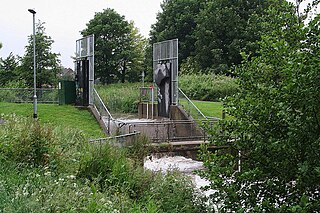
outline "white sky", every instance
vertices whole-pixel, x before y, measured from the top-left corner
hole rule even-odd
[[[33,23],[32,14],[28,12],[28,8],[35,9],[36,13],[36,21],[40,19],[43,22],[45,22],[46,32],[54,41],[52,48],[53,52],[61,54],[60,59],[63,66],[73,68],[73,61],[70,57],[74,55],[75,49],[75,41],[81,37],[79,32],[86,28],[86,24],[93,18],[96,12],[100,12],[107,8],[114,8],[120,15],[124,15],[127,21],[133,20],[136,27],[140,29],[141,34],[148,38],[150,26],[156,22],[156,15],[160,10],[160,4],[163,0],[8,0],[1,3],[0,12],[0,42],[4,45],[0,50],[0,57],[4,58],[8,56],[12,51],[14,55],[24,56],[25,48],[27,44],[27,37],[33,33]]]

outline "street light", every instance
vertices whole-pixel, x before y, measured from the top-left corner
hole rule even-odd
[[[33,104],[33,108],[34,112],[33,117],[35,120],[37,117],[37,103],[36,86],[36,57],[35,46],[36,48],[35,42],[36,38],[35,33],[35,17],[36,11],[33,9],[28,9],[29,12],[33,14],[33,59],[34,67],[33,65],[34,77],[34,89]]]

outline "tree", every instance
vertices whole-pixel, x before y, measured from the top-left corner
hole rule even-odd
[[[128,46],[126,48],[127,56],[127,60],[125,69],[127,69],[126,73],[122,73],[122,76],[121,81],[123,82],[126,80],[130,82],[137,82],[140,80],[142,71],[144,71],[144,60],[147,41],[139,32],[139,30],[135,27],[133,22],[130,22],[130,26],[131,30],[130,35],[130,42]]]
[[[52,53],[51,49],[54,42],[45,32],[44,22],[39,21],[36,25],[36,65],[37,83],[37,87],[39,88],[45,85],[49,85],[51,86],[57,84],[57,74],[61,69],[60,61],[58,58],[60,54]],[[21,58],[21,67],[18,67],[19,71],[19,77],[26,80],[27,83],[30,87],[33,86],[33,37],[31,34],[28,39],[28,45],[25,47],[26,49],[25,55]]]
[[[15,80],[17,80],[17,76],[16,69],[18,67],[19,63],[19,59],[16,55],[15,57],[12,52],[11,52],[7,58],[5,59],[0,58],[0,86],[4,86],[7,82]]]
[[[153,67],[152,60],[153,56],[152,53],[153,43],[160,42],[166,40],[174,39],[178,38],[179,44],[179,62],[178,60],[179,65],[185,63],[189,57],[194,55],[196,38],[193,34],[197,24],[196,19],[201,9],[203,9],[204,4],[205,0],[191,0],[187,1],[183,0],[164,0],[161,6],[162,11],[157,14],[157,19],[156,23],[151,26],[149,45],[147,46],[145,64],[148,65],[145,70],[147,70],[147,78],[152,79],[153,72],[151,68]]]
[[[228,145],[232,151],[217,151],[213,153],[205,150],[201,155],[208,170],[202,173],[211,181],[211,188],[216,189],[216,193],[211,197],[216,201],[221,202],[222,211],[255,212],[320,212],[320,161],[319,157],[320,149],[320,95],[319,54],[320,50],[319,25],[320,15],[316,17],[305,27],[301,18],[306,16],[297,16],[296,9],[293,5],[284,1],[269,8],[268,13],[263,24],[270,31],[264,31],[262,38],[258,43],[260,49],[257,55],[250,57],[243,53],[244,60],[242,65],[234,69],[234,74],[239,78],[240,91],[237,95],[228,98],[225,103],[226,111],[235,119],[221,121],[215,130],[211,130],[211,143],[218,145]],[[240,158],[241,162],[241,172],[234,171]]]
[[[195,30],[197,24],[196,19],[201,9],[203,9],[204,4],[205,0],[191,0],[187,1],[183,0],[165,0],[161,5],[162,12],[158,13],[157,18],[157,22],[152,25],[150,33],[150,40],[151,44],[162,41],[172,39],[178,38],[179,42],[179,61],[180,63],[187,59],[187,57],[191,56],[195,50],[195,46],[194,46],[196,39],[193,35],[193,31]]]
[[[197,39],[195,43],[195,60],[201,70],[208,73],[212,72],[218,74],[225,74],[232,65],[241,63],[240,51],[251,52],[255,52],[257,48],[255,42],[260,39],[260,33],[258,17],[264,13],[264,9],[268,7],[272,1],[248,0],[239,0],[235,1],[231,0],[212,0],[207,2],[207,4],[197,17],[197,25],[194,34]]]
[[[99,78],[103,83],[114,83],[114,82],[130,80],[130,75],[141,70],[143,66],[140,66],[140,59],[143,55],[142,43],[144,42],[142,37],[132,23],[127,22],[124,16],[122,16],[112,9],[108,8],[102,12],[96,13],[93,19],[89,21],[86,28],[80,33],[84,36],[94,34],[95,42],[95,71],[96,75],[95,78]]]

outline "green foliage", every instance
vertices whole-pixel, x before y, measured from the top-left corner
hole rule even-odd
[[[5,59],[0,58],[0,86],[5,88],[8,82],[16,80],[17,78],[16,68],[17,68],[19,64],[19,60],[18,56],[14,56],[11,52],[8,57]]]
[[[44,22],[40,22],[36,24],[36,61],[37,83],[37,87],[39,88],[51,85],[52,86],[57,85],[57,73],[59,73],[61,69],[59,57],[59,54],[54,53],[53,54],[51,50],[53,42],[52,38],[45,33]],[[25,54],[21,60],[21,66],[17,67],[17,71],[19,79],[23,79],[27,81],[28,86],[33,87],[33,65],[34,67],[33,60],[33,35],[29,36]]]
[[[89,144],[83,137],[80,132],[61,126],[51,127],[29,119],[20,118],[15,116],[4,116],[0,118],[6,121],[0,127],[0,210],[6,212],[67,212],[71,211],[78,212],[205,212],[204,204],[200,196],[195,193],[194,187],[190,179],[178,173],[170,173],[164,176],[159,173],[153,173],[134,163],[134,158],[128,159],[127,150],[123,150],[113,147],[109,144]],[[32,162],[28,166],[29,156],[26,161],[16,156],[28,156],[27,150],[31,151],[33,156],[50,156],[39,161],[41,165],[34,167]],[[46,155],[31,149],[27,146],[41,141],[40,146]],[[31,137],[36,140],[29,140]]]
[[[161,41],[175,38],[179,38],[179,65],[191,68],[183,71],[196,74],[200,72],[205,73],[226,74],[232,65],[241,63],[241,57],[240,52],[244,51],[248,53],[255,52],[258,48],[255,42],[260,39],[263,28],[259,17],[264,14],[264,10],[271,4],[276,4],[283,0],[266,1],[252,0],[248,1],[242,0],[235,1],[229,0],[190,1],[178,0],[165,0],[161,6],[162,10],[157,16],[157,22],[152,27],[150,40],[150,44]],[[151,60],[152,56],[152,44],[147,52],[147,57]],[[146,62],[151,66],[151,61]]]
[[[79,140],[84,140],[83,136],[77,131],[70,129],[61,130],[60,128],[54,128],[50,126],[44,125],[34,119],[28,118],[24,118],[13,115],[8,115],[6,116],[2,115],[1,118],[5,123],[0,127],[0,151],[2,160],[13,162],[20,167],[24,168],[24,166],[31,167],[49,168],[52,172],[62,171],[65,167],[64,163],[69,163],[69,169],[72,168],[72,162],[71,158],[73,158],[77,155],[75,149],[70,148],[78,147],[73,144]],[[64,139],[69,137],[69,140]]]
[[[112,83],[129,81],[131,82],[138,81],[142,69],[142,65],[144,57],[144,51],[145,41],[134,26],[133,22],[129,23],[125,20],[125,17],[118,14],[115,10],[108,8],[102,12],[96,13],[94,18],[87,23],[87,28],[80,33],[84,36],[94,34],[95,38],[95,68],[96,78],[100,79],[104,83]]]
[[[273,1],[245,0],[234,1],[228,0],[213,0],[211,1],[207,1],[205,8],[199,13],[197,20],[197,26],[194,33],[197,40],[195,44],[195,61],[199,64],[200,69],[208,73],[225,74],[233,64],[240,64],[242,60],[240,54],[241,51],[250,52],[255,52],[257,49],[257,45],[255,45],[255,41],[259,40],[261,31],[260,27],[260,23],[256,16],[263,15],[265,10]]]
[[[22,80],[16,80],[6,81],[4,85],[3,84],[3,88],[10,88],[14,89],[19,88],[26,88],[24,89],[28,88],[28,86],[25,80],[21,79]]]
[[[155,180],[150,184],[150,188],[147,192],[147,197],[150,197],[162,211],[163,212],[208,212],[203,201],[205,200],[204,197],[195,195],[195,191],[192,182],[188,177],[174,171],[172,171],[162,176],[157,176]]]
[[[231,151],[203,152],[202,157],[208,170],[203,174],[211,180],[211,188],[218,190],[212,197],[216,201],[221,203],[221,211],[258,212],[316,212],[320,211],[319,194],[320,186],[319,171],[320,163],[318,154],[320,150],[320,133],[319,118],[320,114],[319,77],[319,24],[320,17],[316,16],[306,27],[296,13],[295,7],[291,4],[285,2],[281,4],[270,8],[263,24],[269,32],[265,31],[262,40],[258,43],[261,48],[256,56],[250,57],[244,54],[244,64],[234,70],[234,74],[239,77],[240,92],[226,99],[225,106],[227,111],[235,120],[222,121],[218,127],[211,131],[211,143],[218,145],[231,145]],[[241,172],[235,172],[239,158],[237,151],[241,149]]]
[[[179,62],[183,61],[194,52],[195,46],[194,46],[196,39],[192,35],[192,34],[196,27],[196,18],[200,11],[204,5],[205,0],[191,0],[187,1],[181,0],[166,0],[161,4],[162,12],[158,13],[157,18],[157,22],[151,26],[150,36],[150,40],[151,44],[162,41],[172,39],[179,38]],[[152,58],[152,55],[148,56]]]
[[[139,101],[139,87],[142,85],[139,83],[117,83],[119,84],[104,85],[100,85],[96,86],[96,88],[103,101],[109,109],[111,112],[122,113],[137,113],[138,109],[137,105]]]
[[[152,148],[150,145],[150,141],[148,137],[143,135],[139,135],[135,137],[134,137],[132,141],[128,147],[126,149],[126,156],[129,158],[134,160],[134,162],[141,166],[143,166],[144,160],[147,156],[151,154]]]
[[[190,74],[188,75],[184,75],[179,78],[179,86],[186,95],[191,99],[197,100],[214,101],[218,101],[222,98],[225,98],[226,96],[230,96],[238,92],[238,88],[237,79],[225,76],[206,74]]]

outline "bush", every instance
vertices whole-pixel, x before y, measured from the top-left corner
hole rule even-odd
[[[154,181],[150,185],[150,189],[146,193],[146,197],[150,197],[163,212],[206,212],[206,207],[204,203],[204,197],[197,193],[193,184],[191,180],[188,176],[184,175],[179,172],[175,171],[171,171],[164,175],[160,175],[156,176]]]
[[[197,193],[193,184],[190,178],[178,172],[170,172],[165,175],[158,173],[154,173],[144,169],[132,160],[126,158],[126,153],[122,150],[113,147],[107,144],[95,144],[90,149],[87,156],[84,157],[77,177],[90,180],[93,184],[97,183],[99,187],[98,191],[124,195],[126,201],[131,200],[131,203],[121,203],[121,212],[144,211],[165,212],[205,212],[206,207],[201,196]]]
[[[238,92],[238,88],[237,79],[225,76],[206,74],[187,74],[189,75],[184,75],[179,78],[179,86],[182,90],[190,99],[208,101],[218,101],[226,96],[230,96]]]
[[[65,169],[67,163],[69,169],[73,166],[72,162],[79,160],[79,150],[80,146],[75,144],[85,141],[79,131],[69,129],[56,127],[55,129],[49,125],[40,124],[37,120],[19,117],[12,115],[8,115],[0,117],[5,123],[0,126],[0,153],[4,159],[14,162],[21,166],[42,167],[48,167],[57,172]]]

